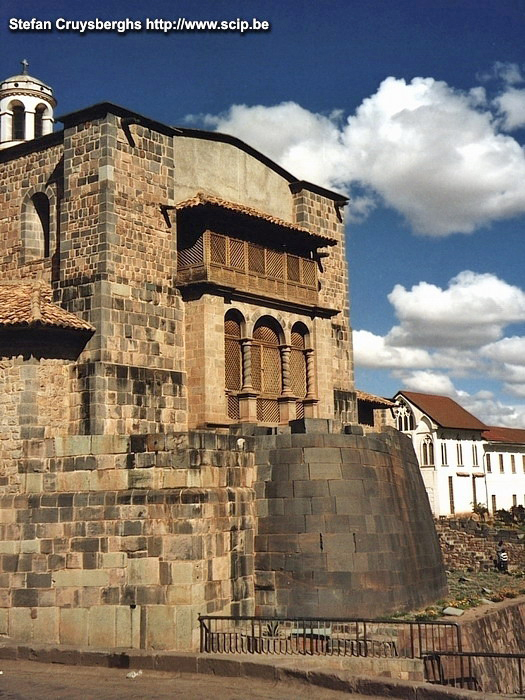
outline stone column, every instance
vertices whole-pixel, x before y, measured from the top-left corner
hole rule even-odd
[[[315,379],[314,354],[314,348],[309,348],[305,350],[306,362],[306,376],[307,392],[305,398],[312,399],[316,396],[314,391]]]
[[[244,392],[248,391],[253,393],[252,378],[252,355],[251,351],[252,347],[252,338],[245,338],[241,340],[242,366],[242,372],[241,391]]]
[[[282,375],[282,396],[291,396],[292,394],[290,384],[290,357],[291,349],[289,345],[281,345],[280,348],[281,359]]]
[[[4,143],[11,140],[12,136],[12,113],[8,111],[0,113],[0,143]]]
[[[43,116],[42,123],[42,135],[46,135],[50,133],[52,133],[53,129],[54,120],[52,117],[48,116]]]
[[[278,400],[279,404],[280,423],[286,423],[296,418],[296,398],[292,393],[290,383],[290,355],[291,349],[289,345],[280,345],[282,377],[282,393]]]
[[[24,126],[25,140],[30,140],[34,139],[34,129],[35,115],[35,111],[31,111],[26,109],[24,117],[25,119]]]
[[[305,417],[310,418],[316,417],[317,411],[317,404],[319,400],[316,396],[314,389],[315,385],[314,348],[309,348],[305,350],[306,362],[306,376],[307,392],[303,402],[304,404]]]
[[[257,422],[257,394],[252,385],[252,355],[251,351],[253,342],[251,338],[243,338],[241,341],[242,363],[242,386],[239,395],[239,417],[242,422]]]

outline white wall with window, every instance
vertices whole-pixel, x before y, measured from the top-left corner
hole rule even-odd
[[[402,391],[395,397],[396,405],[393,412],[397,428],[411,436],[432,510],[436,516],[448,516],[464,513],[471,513],[475,504],[483,504],[491,511],[503,508],[508,509],[514,505],[525,505],[525,430],[502,428],[493,428],[486,426],[451,399],[429,395]]]

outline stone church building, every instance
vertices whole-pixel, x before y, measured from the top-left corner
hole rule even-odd
[[[63,643],[97,647],[195,648],[198,613],[358,616],[424,603],[440,596],[445,586],[439,550],[419,470],[409,439],[393,430],[367,438],[356,421],[343,214],[345,197],[297,178],[249,146],[231,136],[162,124],[108,102],[60,117],[61,129],[53,131],[55,100],[52,89],[27,73],[26,63],[22,72],[0,83],[0,631],[22,641]]]

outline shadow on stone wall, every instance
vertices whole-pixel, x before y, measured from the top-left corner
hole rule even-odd
[[[374,617],[399,609],[415,609],[446,595],[446,582],[442,558],[431,512],[411,440],[394,430],[364,436],[360,427],[347,428],[357,434],[329,433],[329,421],[307,421],[292,421],[292,433],[258,437],[256,453],[257,474],[256,493],[259,508],[258,535],[256,539],[256,614],[281,616]]]

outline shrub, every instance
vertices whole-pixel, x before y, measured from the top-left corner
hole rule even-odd
[[[481,520],[485,520],[485,518],[489,511],[488,510],[487,506],[482,503],[474,503],[473,506],[473,512],[480,517]]]
[[[525,508],[523,505],[511,506],[510,511],[512,515],[514,522],[521,524],[525,523]]]
[[[500,509],[495,512],[496,519],[506,525],[511,525],[514,521],[512,513],[509,511],[504,509]]]

